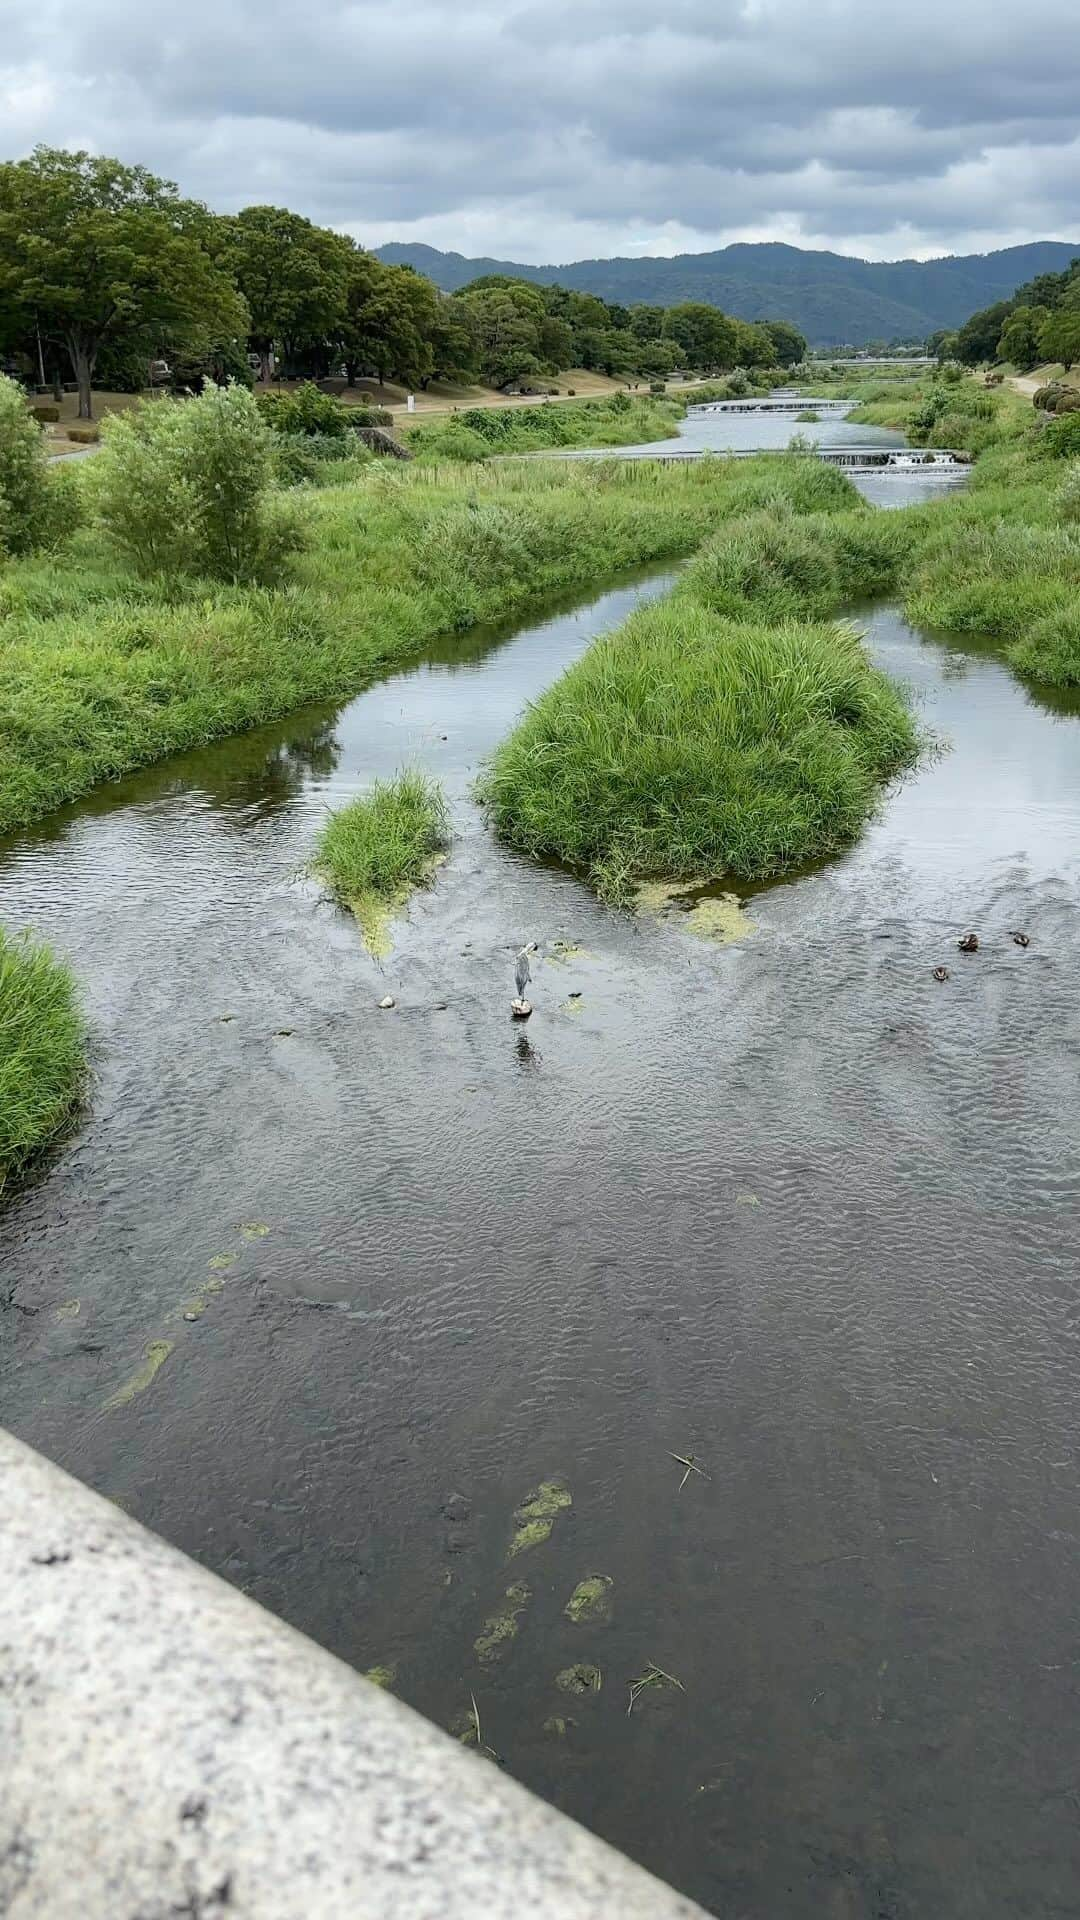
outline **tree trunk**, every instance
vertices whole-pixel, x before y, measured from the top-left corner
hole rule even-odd
[[[92,378],[97,349],[76,336],[68,339],[68,351],[78,388],[78,419],[89,421],[93,419]]]

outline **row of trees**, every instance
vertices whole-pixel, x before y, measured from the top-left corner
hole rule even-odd
[[[1001,359],[1025,371],[1044,362],[1061,362],[1067,369],[1080,360],[1080,257],[1061,274],[1042,274],[1018,289],[1011,299],[996,303],[972,315],[955,334],[944,332],[932,335],[927,347],[943,358],[953,357],[970,366]]]
[[[62,352],[78,385],[80,417],[91,418],[94,381],[140,387],[155,356],[166,356],[191,379],[247,377],[251,353],[267,378],[277,356],[288,370],[316,377],[343,366],[351,384],[363,374],[424,386],[434,377],[483,380],[498,387],[578,364],[610,374],[661,377],[683,364],[706,370],[791,365],[806,351],[803,336],[782,321],[751,325],[700,302],[669,308],[612,306],[596,296],[494,276],[449,297],[411,268],[387,265],[348,238],[281,207],[254,206],[234,216],[219,216],[146,170],[110,158],[41,147],[27,160],[0,164],[0,351],[23,358],[43,382]]]

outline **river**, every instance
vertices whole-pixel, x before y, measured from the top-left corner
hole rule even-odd
[[[33,926],[72,959],[86,992],[97,1052],[92,1111],[78,1135],[0,1216],[4,1424],[357,1666],[394,1665],[399,1694],[444,1725],[478,1700],[486,1739],[510,1771],[722,1915],[748,1920],[966,1920],[1073,1912],[1080,1857],[1077,1805],[1080,1564],[1077,1552],[1080,1203],[1079,702],[1034,698],[984,644],[916,634],[887,607],[866,615],[867,642],[944,744],[899,786],[848,856],[752,895],[748,937],[723,949],[694,938],[684,918],[609,914],[574,877],[496,846],[468,797],[479,760],[562,667],[673,576],[659,569],[518,627],[448,642],[342,707],[306,713],[103,789],[0,845],[0,922]],[[383,963],[301,872],[324,812],[408,760],[444,780],[457,838],[435,888],[418,896]],[[557,1475],[573,1493],[547,1541],[507,1562],[515,1506]],[[485,1666],[472,1645],[513,1582],[530,1591],[503,1659]],[[562,1611],[578,1580],[610,1577],[611,1620],[574,1624]],[[510,1022],[513,954],[537,940],[529,1027]],[[563,1695],[553,1677],[576,1662],[601,1668],[601,1692]],[[650,1661],[680,1680],[626,1704]],[[895,500],[931,481],[873,478]],[[970,959],[954,943],[970,925],[982,943]]]

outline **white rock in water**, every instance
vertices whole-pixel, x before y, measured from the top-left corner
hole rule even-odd
[[[378,1002],[380,1009],[385,1010],[393,1009],[396,1003],[392,996],[388,995]]]

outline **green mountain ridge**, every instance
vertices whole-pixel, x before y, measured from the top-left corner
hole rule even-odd
[[[707,301],[745,320],[785,318],[795,323],[815,346],[876,339],[921,338],[942,327],[958,327],[971,313],[1005,297],[1037,274],[1063,271],[1080,251],[1080,242],[1038,241],[981,255],[951,256],[925,261],[871,262],[830,252],[806,250],[775,242],[735,244],[713,252],[673,256],[587,260],[561,265],[534,266],[491,258],[471,258],[419,244],[391,243],[374,250],[388,263],[413,266],[446,291],[454,291],[481,275],[500,273],[545,284],[556,283],[628,305],[643,302],[666,306],[689,300]]]

